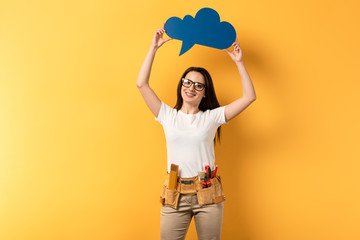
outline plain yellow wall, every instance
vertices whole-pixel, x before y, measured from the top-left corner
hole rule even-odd
[[[169,17],[190,15],[194,16],[199,9],[208,6],[218,11],[222,20],[230,22],[235,27],[244,56],[243,60],[255,86],[257,100],[247,109],[223,128],[222,144],[215,147],[217,163],[223,179],[226,198],[222,239],[261,240],[360,240],[359,113],[359,3],[355,1],[213,1],[37,1],[1,1],[0,6],[0,240],[125,239],[159,239],[160,209],[159,197],[166,170],[166,143],[162,127],[148,109],[135,85],[138,72],[149,48],[154,33]],[[153,66],[150,84],[161,100],[171,106],[175,106],[177,82],[182,72],[190,65],[206,67],[213,77],[217,95],[222,106],[242,96],[241,80],[235,65],[225,52],[197,45],[180,57],[181,42],[174,39],[159,49]],[[193,222],[186,239],[197,239]]]

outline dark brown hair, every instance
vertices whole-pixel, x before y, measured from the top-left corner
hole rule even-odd
[[[180,110],[182,106],[183,102],[182,95],[181,97],[182,78],[184,78],[187,74],[188,73],[192,71],[199,72],[204,78],[206,87],[205,90],[205,95],[206,97],[202,99],[199,105],[199,110],[204,111],[210,109],[210,110],[215,108],[220,107],[220,105],[217,99],[214,88],[212,79],[209,73],[206,69],[199,67],[188,67],[182,75],[178,84],[177,91],[177,101],[175,106],[174,107],[175,109]],[[220,144],[221,126],[217,129],[217,135],[214,140],[214,144],[216,144],[216,138]]]

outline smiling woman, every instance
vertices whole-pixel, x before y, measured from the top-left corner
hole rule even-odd
[[[242,52],[237,42],[233,44],[235,50],[231,53],[226,50],[238,67],[243,81],[244,96],[225,106],[220,106],[216,96],[211,76],[206,69],[199,67],[191,67],[185,70],[178,83],[177,90],[177,104],[172,108],[159,99],[149,85],[149,80],[152,63],[157,49],[172,38],[163,39],[164,28],[159,28],[155,33],[150,49],[140,70],[136,84],[146,103],[158,122],[163,126],[166,137],[167,155],[167,177],[163,185],[159,200],[163,204],[161,210],[161,222],[160,227],[161,239],[184,239],[191,220],[194,215],[198,239],[220,239],[223,220],[225,197],[220,176],[216,174],[214,147],[216,140],[220,141],[220,128],[222,124],[227,124],[229,120],[235,117],[255,100],[255,93],[250,79],[242,62]],[[169,174],[174,164],[178,166],[178,174],[175,180],[177,184],[176,189],[169,188]]]
[[[205,111],[209,109],[213,109],[221,106],[220,105],[217,99],[214,88],[212,79],[209,73],[206,69],[199,67],[191,67],[186,69],[181,78],[178,84],[177,91],[177,102],[174,108],[183,112],[187,114],[194,114],[200,111]],[[220,142],[221,127],[220,125],[217,130],[217,137],[214,138],[214,144],[216,140]]]

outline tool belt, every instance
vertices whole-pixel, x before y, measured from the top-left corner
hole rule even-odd
[[[162,190],[160,196],[160,201],[163,205],[167,205],[177,210],[178,205],[178,201],[180,194],[187,195],[197,195],[198,203],[201,207],[202,206],[210,204],[215,204],[220,202],[225,201],[225,197],[222,186],[221,182],[221,178],[218,174],[215,178],[210,178],[210,186],[205,188],[204,189],[202,184],[203,180],[199,180],[199,175],[191,178],[177,178],[177,185],[175,190],[168,189],[169,178],[170,174],[167,173],[166,179],[163,185]]]

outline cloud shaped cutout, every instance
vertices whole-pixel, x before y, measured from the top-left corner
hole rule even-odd
[[[213,9],[209,8],[201,8],[196,14],[194,19],[191,15],[187,15],[182,19],[176,17],[172,17],[167,20],[164,27],[166,33],[169,37],[183,41],[182,47],[179,56],[180,56],[186,52],[196,44],[210,47],[220,49],[225,49],[231,46],[236,39],[236,32],[233,26],[229,23],[225,21],[220,22],[220,17],[218,13]]]

